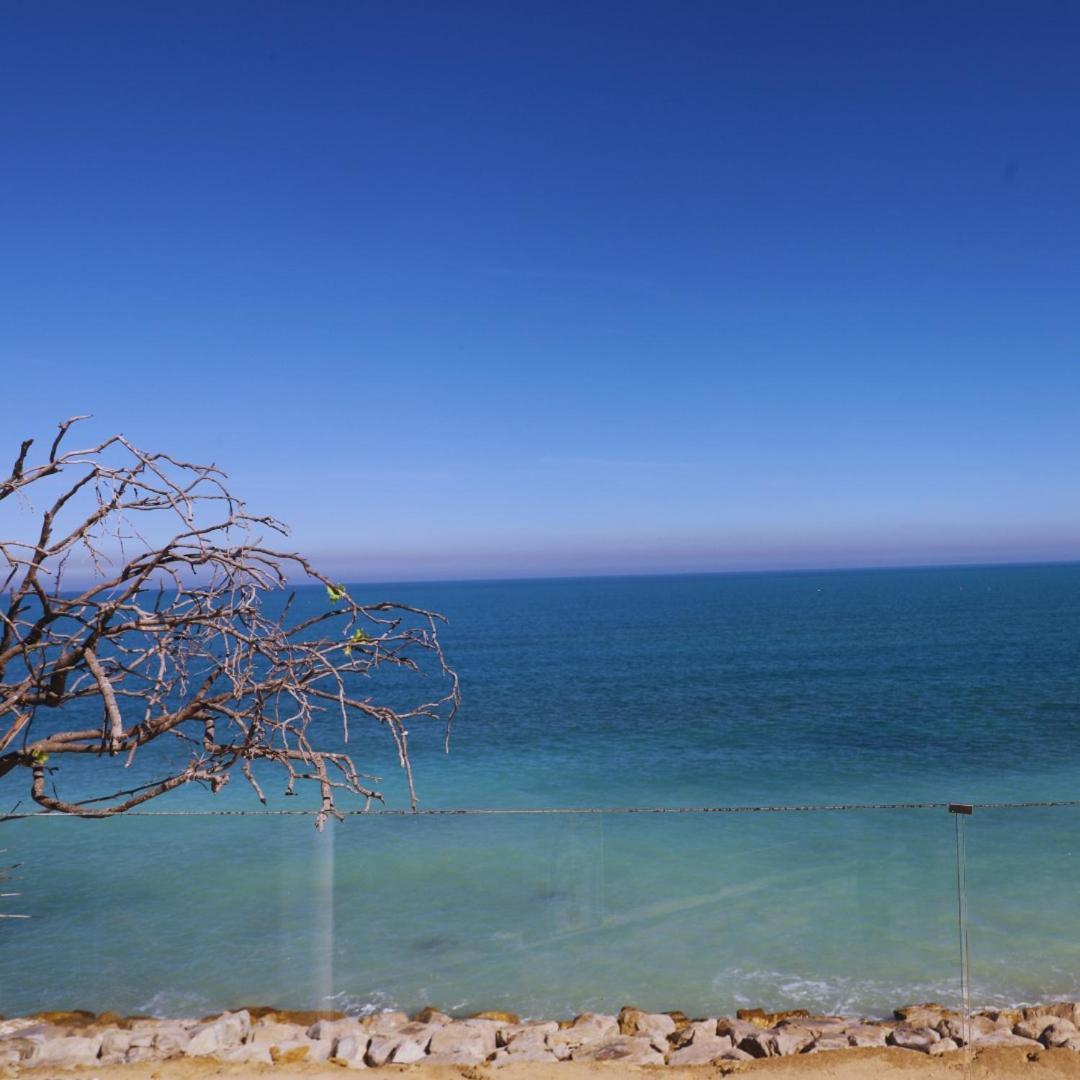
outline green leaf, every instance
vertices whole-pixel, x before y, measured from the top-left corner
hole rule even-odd
[[[348,593],[343,585],[327,585],[326,587],[329,600],[332,603],[336,603],[346,598]]]

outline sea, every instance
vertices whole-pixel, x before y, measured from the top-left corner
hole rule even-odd
[[[101,821],[38,816],[0,821],[0,865],[18,864],[0,890],[0,926],[0,1015],[63,1007],[185,1017],[252,1004],[355,1012],[434,1005],[457,1014],[497,1008],[532,1017],[560,1017],[629,1005],[705,1017],[751,1006],[882,1016],[904,1002],[960,1000],[962,935],[969,941],[971,1004],[1009,1004],[1080,996],[1080,566],[1050,565],[349,586],[356,600],[396,600],[445,613],[444,650],[460,676],[463,700],[446,749],[444,725],[418,719],[409,732],[421,813],[414,816],[387,733],[357,720],[347,745],[362,771],[380,776],[387,807],[315,831],[310,793],[284,797],[281,782],[265,776],[265,809],[239,776],[217,795],[192,787],[147,805],[148,813]],[[374,677],[360,689],[374,700],[427,700],[440,686],[430,671],[410,679]],[[50,778],[62,795],[82,798],[99,791],[107,762],[66,763]],[[34,811],[17,775],[0,782],[0,811]],[[133,787],[165,764],[148,749],[119,780]],[[328,715],[312,730],[313,741],[337,746],[341,727]],[[299,590],[293,614],[320,611],[325,590]]]

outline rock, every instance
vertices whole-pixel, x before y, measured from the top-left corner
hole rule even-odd
[[[28,1017],[14,1018],[0,1022],[0,1040],[6,1039],[17,1034],[22,1034],[34,1029],[44,1032],[47,1026],[45,1023]]]
[[[752,1061],[754,1056],[734,1046],[732,1049],[724,1052],[717,1060],[728,1061]]]
[[[650,1037],[654,1042],[658,1041],[665,1046],[668,1036],[676,1032],[676,1024],[673,1018],[667,1014],[648,1013],[634,1007],[624,1007],[620,1012],[617,1020],[620,1033],[627,1036],[641,1035]]]
[[[496,1022],[477,1020],[454,1021],[447,1025],[434,1029],[430,1037],[429,1050],[430,1054],[464,1054],[481,1061],[494,1054],[496,1047],[496,1032],[499,1026]]]
[[[589,1046],[597,1046],[619,1036],[618,1024],[615,1017],[607,1014],[594,1014],[588,1013],[580,1015],[570,1026],[549,1034],[546,1041],[548,1046],[560,1060],[565,1060],[577,1049]]]
[[[812,1043],[802,1052],[811,1053],[850,1048],[847,1033],[830,1033],[816,1037]]]
[[[441,1026],[451,1022],[452,1018],[448,1015],[430,1006],[421,1010],[412,1017],[412,1021],[428,1024],[435,1024]]]
[[[1074,1051],[1080,1051],[1080,1036],[1075,1036],[1068,1040],[1063,1044],[1063,1048]]]
[[[388,1010],[370,1015],[362,1019],[361,1023],[364,1029],[373,1035],[390,1035],[411,1021],[404,1012]]]
[[[69,1069],[81,1066],[93,1066],[98,1064],[98,1055],[102,1040],[101,1035],[91,1037],[73,1036],[64,1036],[38,1041],[29,1056],[23,1057],[21,1063],[26,1066],[34,1068],[48,1068]]]
[[[1045,1029],[1049,1027],[1056,1022],[1057,1018],[1051,1015],[1039,1013],[1026,1017],[1018,1022],[1013,1028],[1013,1033],[1027,1039],[1038,1040]]]
[[[755,1058],[792,1055],[800,1052],[814,1041],[813,1035],[807,1031],[788,1028],[778,1028],[766,1031],[759,1031],[742,1039],[737,1047]]]
[[[187,1030],[176,1028],[169,1028],[157,1032],[154,1036],[152,1046],[159,1056],[163,1059],[177,1057],[189,1052],[189,1048],[191,1040]]]
[[[667,1038],[671,1049],[676,1050],[692,1044],[698,1038],[717,1038],[717,1019],[707,1019],[705,1020],[689,1022],[686,1026],[679,1028]]]
[[[887,1043],[900,1048],[924,1052],[931,1046],[942,1038],[934,1028],[904,1023],[892,1030],[887,1037]]]
[[[736,1014],[737,1019],[749,1022],[759,1029],[769,1029],[774,1027],[784,1020],[799,1018],[808,1018],[810,1015],[808,1011],[801,1009],[769,1013],[759,1008],[739,1009]]]
[[[547,1022],[510,1025],[499,1028],[496,1034],[497,1045],[503,1047],[516,1047],[523,1050],[526,1046],[537,1046],[546,1050],[546,1036],[558,1030],[558,1024],[552,1021]]]
[[[919,1028],[926,1027],[935,1028],[943,1020],[947,1018],[956,1017],[956,1012],[937,1003],[926,1003],[906,1006],[894,1010],[894,1016],[896,1020],[907,1023],[911,1028]]]
[[[671,1052],[666,1059],[669,1065],[707,1065],[718,1059],[727,1051],[733,1049],[733,1043],[730,1037],[705,1034],[699,1034],[689,1043]]]
[[[21,1056],[19,1051],[13,1048],[5,1046],[4,1043],[0,1042],[0,1069],[10,1069],[14,1070],[21,1060]]]
[[[339,1023],[339,1021],[321,1021],[309,1028],[305,1028],[299,1024],[263,1019],[256,1022],[248,1039],[249,1043],[266,1049],[287,1042],[292,1042],[300,1038],[305,1037],[320,1023]]]
[[[1021,1010],[1021,1019],[1027,1019],[1036,1015],[1049,1015],[1061,1019],[1066,1019],[1080,1027],[1080,1003],[1067,1001],[1029,1007]]]
[[[613,1037],[619,1034],[618,1027],[618,1021],[615,1016],[607,1014],[585,1013],[575,1018],[569,1029],[576,1032],[587,1033],[588,1037]]]
[[[736,1046],[745,1038],[760,1030],[758,1026],[749,1021],[720,1017],[716,1023],[716,1034],[730,1036]]]
[[[123,1063],[131,1044],[132,1036],[130,1032],[117,1028],[111,1028],[102,1033],[102,1040],[99,1055],[99,1064],[104,1066]]]
[[[1007,1022],[1010,1028],[1017,1023],[1023,1018],[1021,1010],[1001,1008],[987,1008],[978,1011],[975,1015],[984,1016],[996,1022],[1000,1021]]]
[[[60,1028],[71,1029],[85,1028],[94,1024],[97,1020],[97,1014],[84,1010],[59,1010],[57,1011],[42,1011],[31,1014],[31,1019]]]
[[[951,1038],[944,1038],[929,1046],[926,1052],[931,1056],[939,1056],[942,1054],[960,1049],[958,1043]]]
[[[158,1055],[151,1045],[133,1045],[128,1050],[125,1056],[125,1063],[131,1064],[148,1062],[158,1060]]]
[[[252,1030],[250,1014],[245,1011],[234,1013],[224,1013],[217,1017],[199,1024],[190,1030],[190,1041],[185,1052],[191,1056],[201,1056],[212,1055],[219,1051],[239,1046]]]
[[[803,1031],[808,1032],[814,1038],[839,1034],[847,1030],[848,1022],[842,1018],[830,1016],[808,1017],[782,1020],[777,1026],[780,1030]]]
[[[616,1061],[626,1064],[641,1065],[664,1064],[664,1055],[655,1048],[648,1037],[616,1035],[597,1045],[582,1046],[574,1050],[572,1054],[573,1061],[584,1060],[601,1062]]]
[[[361,1035],[346,1034],[336,1039],[331,1058],[359,1067],[367,1067],[363,1060],[370,1042],[370,1037],[365,1033]]]
[[[944,1019],[937,1025],[936,1029],[943,1038],[950,1038],[961,1046],[981,1035],[989,1034],[997,1029],[995,1021],[984,1015],[976,1015],[969,1017],[967,1023],[968,1031],[964,1032],[964,1022],[960,1016]]]
[[[342,1020],[330,1020],[322,1019],[317,1021],[306,1029],[301,1029],[301,1033],[308,1038],[316,1040],[334,1039],[347,1034],[355,1035],[364,1030],[360,1020],[347,1018]]]
[[[999,1029],[989,1034],[980,1036],[972,1041],[972,1047],[983,1048],[997,1046],[1013,1046],[1040,1049],[1044,1048],[1040,1042],[1020,1036],[1006,1030]]]
[[[425,1058],[427,1052],[425,1047],[426,1039],[404,1038],[392,1050],[389,1060],[395,1064],[412,1064]]]
[[[846,1033],[849,1044],[854,1047],[879,1046],[886,1045],[888,1029],[875,1024],[857,1024],[847,1028]]]
[[[519,1063],[553,1063],[558,1060],[551,1051],[542,1046],[530,1043],[520,1047],[513,1044],[509,1047],[500,1048],[490,1062],[492,1066]]]
[[[486,1010],[474,1014],[468,1019],[488,1020],[495,1021],[501,1025],[515,1025],[520,1023],[520,1017],[516,1014],[508,1012],[496,1010]]]
[[[421,1055],[427,1052],[428,1046],[434,1032],[446,1030],[431,1024],[419,1024],[415,1021],[410,1021],[388,1035],[375,1035],[371,1037],[364,1055],[364,1061],[369,1065],[375,1067],[393,1062],[402,1065],[410,1064],[401,1058],[411,1055],[413,1050],[402,1047],[405,1042],[420,1048]],[[367,1031],[362,1031],[361,1039],[367,1037]]]

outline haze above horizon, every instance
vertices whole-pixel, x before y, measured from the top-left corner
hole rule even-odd
[[[385,581],[1064,561],[1080,556],[1080,331],[1075,295],[1080,273],[1080,7],[1043,0],[1023,5],[818,3],[369,3],[157,5],[42,2],[9,9],[1,42],[0,369],[5,404],[0,456],[31,434],[46,445],[59,419],[90,411],[82,442],[120,430],[143,446],[222,465],[253,509],[290,522],[295,546],[343,579]]]

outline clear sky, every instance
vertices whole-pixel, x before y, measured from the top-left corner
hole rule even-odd
[[[369,579],[1077,558],[1080,542],[1080,4],[1069,2],[602,2],[77,2],[4,4],[0,44],[0,454],[72,412],[94,412],[93,434],[122,430],[145,445],[223,464],[254,508],[291,521],[297,544],[345,577]]]

